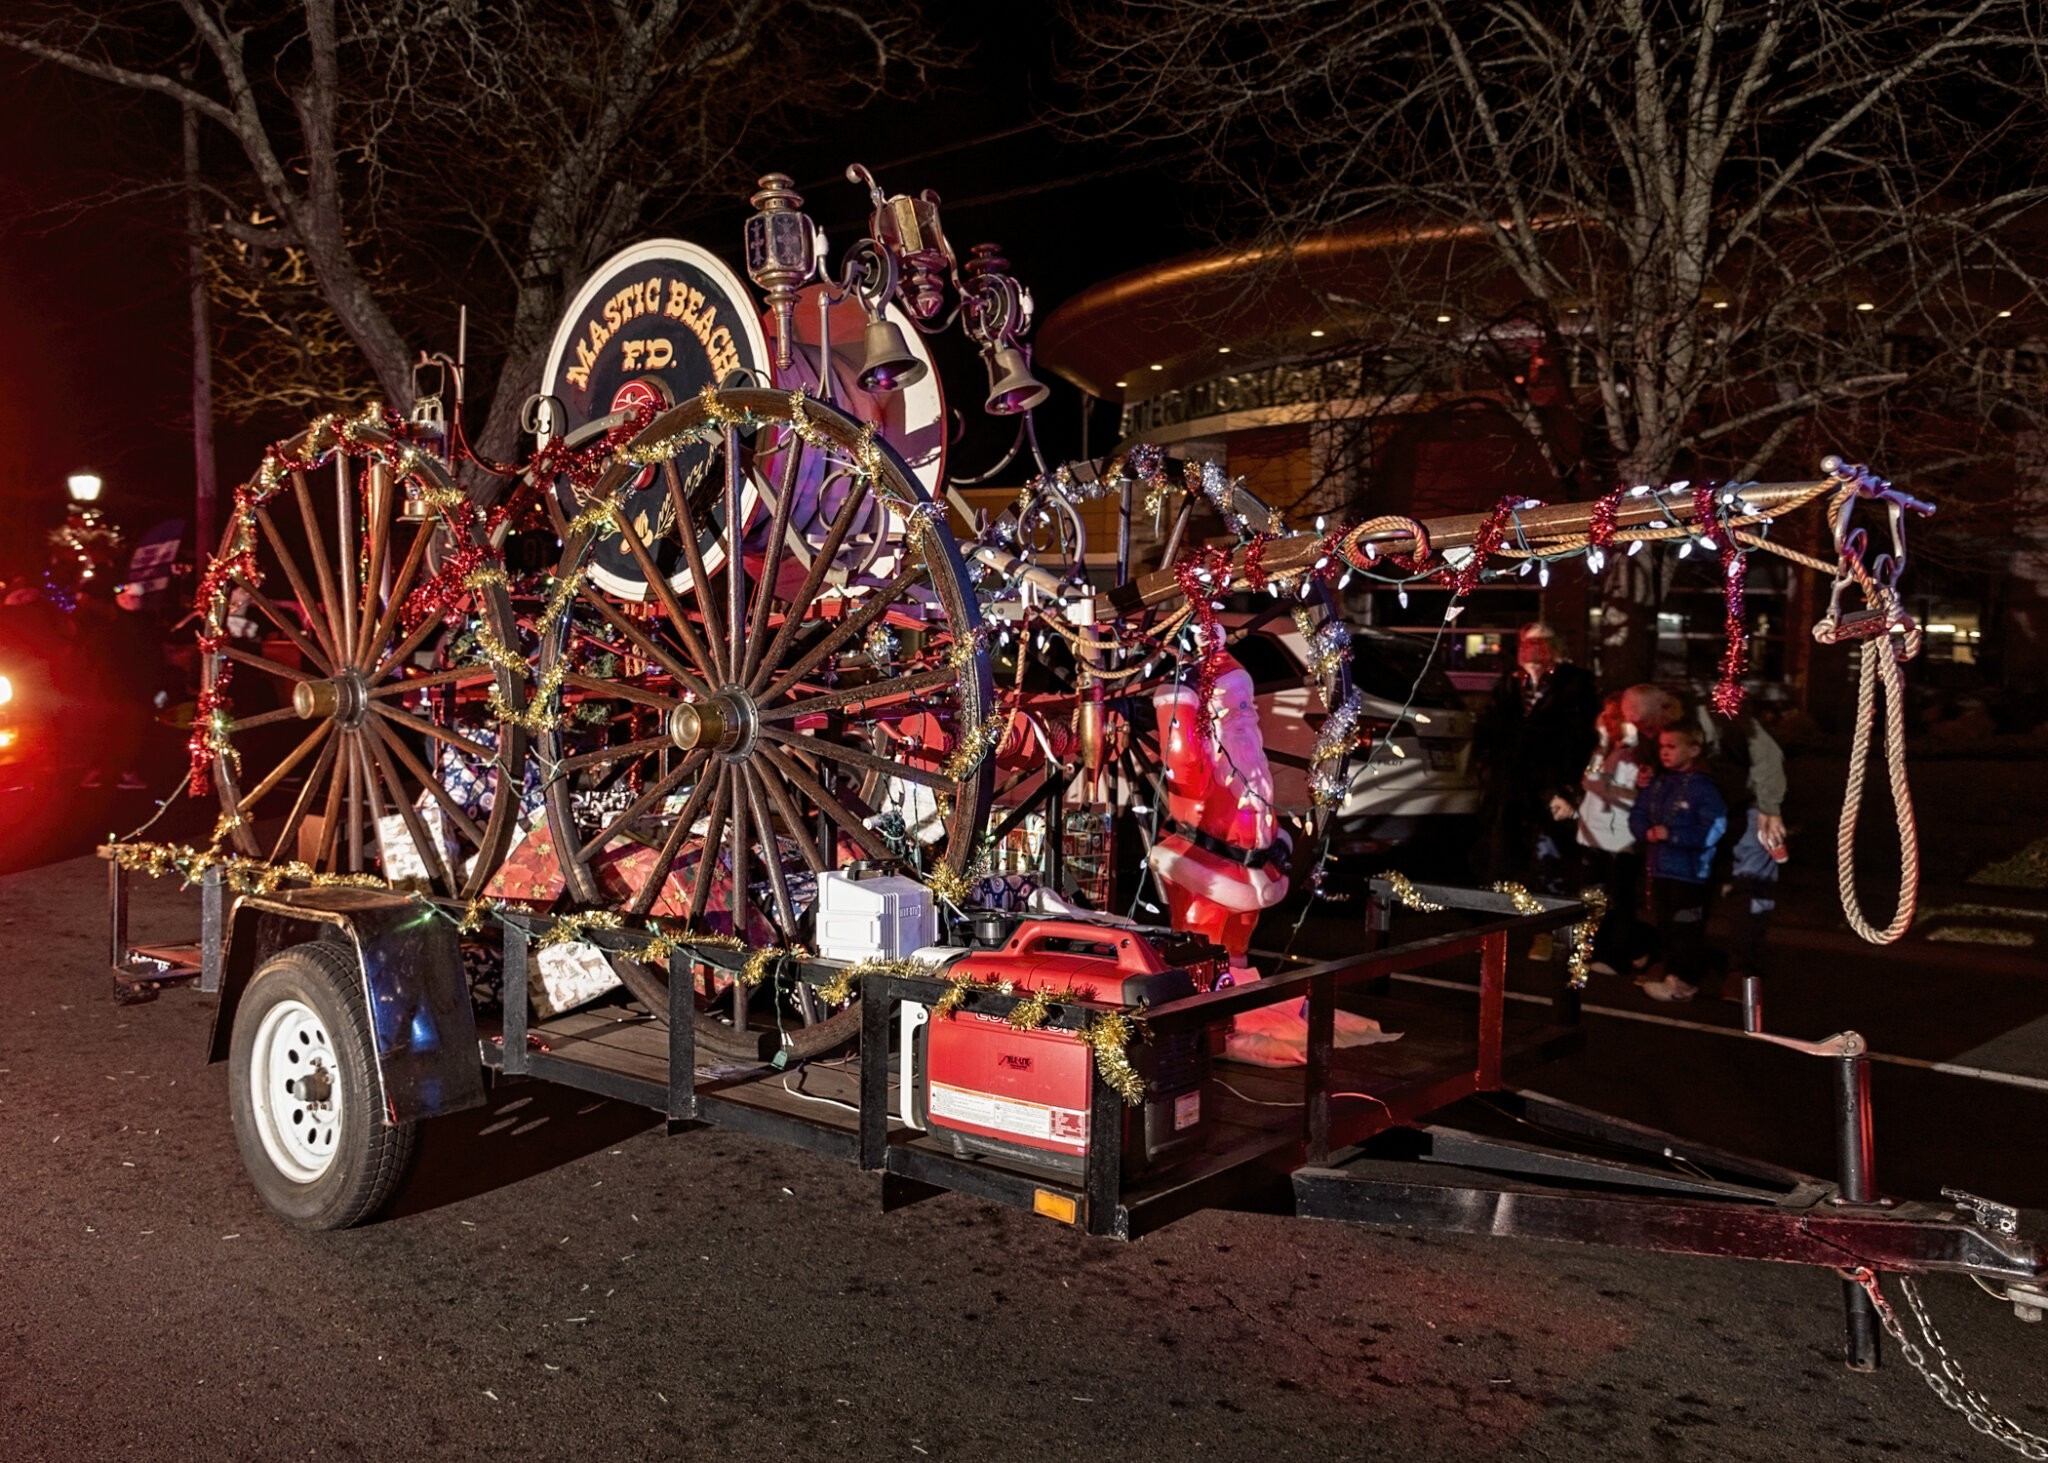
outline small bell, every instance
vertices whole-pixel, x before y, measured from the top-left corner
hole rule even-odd
[[[1049,395],[1049,388],[1032,376],[1024,351],[1012,345],[995,349],[987,355],[991,387],[986,403],[986,411],[996,415],[1010,415],[1031,410],[1041,404]]]
[[[924,362],[912,354],[898,326],[886,319],[877,317],[870,320],[864,332],[864,360],[856,382],[861,389],[872,394],[885,394],[900,390],[922,379],[928,368]]]

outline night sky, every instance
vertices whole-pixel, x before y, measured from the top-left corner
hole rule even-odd
[[[169,105],[0,56],[0,114],[10,144],[0,181],[7,222],[0,226],[0,334],[13,365],[0,400],[0,503],[14,532],[0,536],[0,569],[17,574],[41,563],[40,533],[61,517],[66,473],[88,466],[107,477],[106,510],[133,535],[163,517],[188,515],[193,480],[189,425],[190,344],[180,197],[168,194],[59,210],[64,200],[104,196],[140,176],[175,172],[178,113]],[[984,19],[950,19],[976,53],[966,68],[940,77],[929,94],[884,101],[829,127],[829,141],[762,147],[748,170],[790,172],[839,257],[865,224],[866,196],[841,178],[847,162],[867,162],[888,192],[938,189],[949,236],[960,254],[984,239],[1003,244],[1017,276],[1034,291],[1041,321],[1065,298],[1099,279],[1207,243],[1200,202],[1176,182],[1176,160],[1063,138],[1051,23],[1006,13],[1000,35]],[[979,473],[996,459],[1014,428],[982,416],[983,370],[964,340],[949,341],[940,356],[952,405],[966,412],[972,432],[952,458],[955,473]],[[745,194],[713,195],[656,231],[694,239],[738,266]],[[252,469],[265,442],[304,425],[286,420],[217,430],[222,492]],[[1043,373],[1056,390],[1037,415],[1048,454],[1079,452],[1080,393]],[[1105,406],[1094,417],[1093,450],[1105,449],[1115,415]],[[453,350],[455,301],[449,301],[449,339],[414,344]]]

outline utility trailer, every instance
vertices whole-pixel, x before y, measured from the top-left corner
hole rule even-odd
[[[915,1120],[911,1090],[925,1079],[904,1054],[922,1023],[1005,1021],[1032,996],[894,965],[857,974],[855,1018],[807,1057],[775,1033],[750,1033],[712,1015],[700,976],[739,970],[738,951],[682,942],[670,953],[665,1009],[631,993],[539,1020],[517,996],[550,917],[494,912],[509,999],[494,1013],[473,1006],[461,945],[464,907],[426,895],[319,885],[230,897],[216,868],[199,880],[200,938],[187,946],[132,947],[126,939],[127,870],[109,847],[115,998],[148,1001],[164,986],[193,983],[219,999],[207,1059],[229,1062],[238,1144],[260,1192],[288,1222],[327,1229],[368,1219],[401,1181],[417,1122],[481,1104],[492,1081],[553,1082],[664,1114],[671,1136],[720,1125],[829,1156],[877,1175],[885,1209],[951,1190],[1036,1213],[1094,1236],[1131,1240],[1200,1209],[1245,1209],[1380,1226],[1554,1240],[1814,1266],[1844,1277],[1848,1365],[1866,1371],[1878,1365],[1883,1274],[1968,1273],[2036,1321],[2048,1310],[2048,1254],[2020,1234],[2013,1210],[1960,1193],[1941,1204],[1893,1201],[1877,1193],[1866,1056],[1853,1032],[1816,1043],[1758,1036],[1834,1066],[1840,1172],[1832,1182],[1684,1140],[1522,1089],[1521,1079],[1581,1045],[1576,991],[1565,984],[1540,1016],[1505,999],[1510,944],[1553,931],[1569,942],[1588,910],[1576,901],[1374,879],[1361,953],[1130,1010],[1070,999],[1038,1011],[1035,1031],[1080,1034],[1115,1013],[1142,1075],[1146,1049],[1197,1049],[1201,1141],[1154,1162],[1124,1092],[1099,1069],[1087,1092],[1084,1156],[1075,1164],[972,1149]],[[1271,1069],[1210,1058],[1231,1017],[1279,1002],[1306,1002],[1306,1065]],[[814,989],[847,984],[844,961],[786,961],[784,978]],[[1335,1042],[1339,1012],[1372,1018],[1400,1039],[1344,1048]],[[624,970],[641,951],[631,930],[582,930]],[[1478,974],[1470,992],[1395,980],[1443,965]],[[1105,922],[1104,939],[1128,939],[1129,927]]]

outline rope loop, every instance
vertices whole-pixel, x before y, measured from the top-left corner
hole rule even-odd
[[[1918,654],[1924,633],[1899,607],[1895,593],[1875,588],[1875,619],[1876,631],[1865,631],[1859,623],[1845,636],[1832,615],[1814,628],[1815,638],[1826,644],[1849,638],[1863,639],[1856,720],[1846,788],[1838,830],[1838,889],[1844,912],[1854,932],[1867,942],[1886,946],[1902,938],[1913,922],[1919,883],[1919,852],[1916,821],[1907,778],[1905,736],[1905,695],[1901,664]],[[1900,840],[1901,880],[1897,905],[1890,923],[1880,931],[1864,915],[1856,892],[1855,839],[1880,689],[1885,699],[1885,758]]]

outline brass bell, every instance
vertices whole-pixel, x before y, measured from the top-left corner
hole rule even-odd
[[[898,391],[920,380],[927,372],[927,365],[911,352],[898,326],[885,318],[871,318],[864,332],[864,361],[857,378],[859,389],[872,394],[884,394]]]
[[[1011,345],[995,349],[987,356],[991,387],[985,410],[994,415],[1009,415],[1031,410],[1042,403],[1049,395],[1049,388],[1032,376],[1024,351]]]

